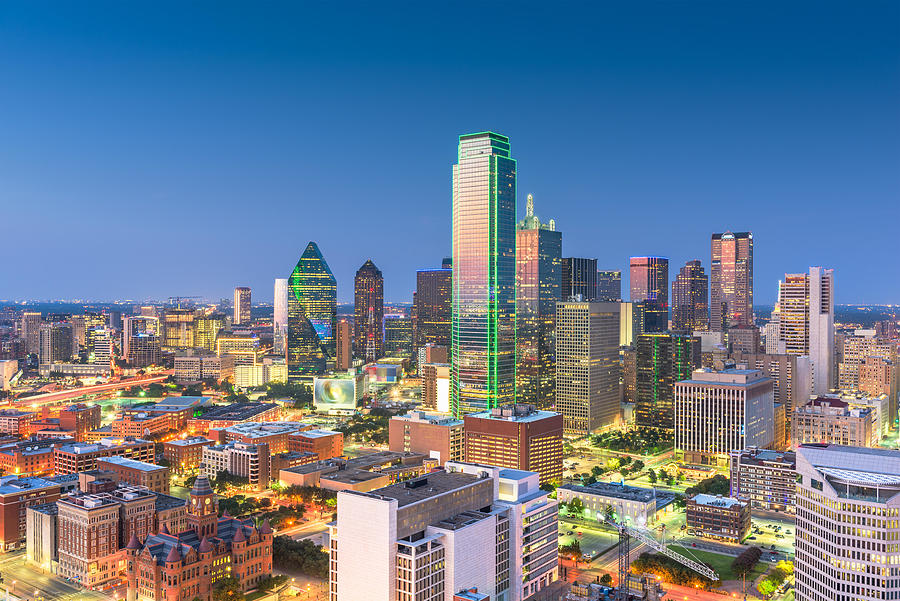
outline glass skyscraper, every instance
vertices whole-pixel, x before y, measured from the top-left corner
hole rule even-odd
[[[531,403],[543,409],[552,408],[554,404],[555,363],[553,338],[557,303],[561,297],[561,267],[562,233],[555,230],[555,224],[552,219],[545,225],[533,212],[533,196],[528,194],[525,219],[519,222],[517,230],[517,260],[516,299],[517,323],[516,337],[517,351],[517,401]]]
[[[669,305],[668,259],[663,257],[649,257],[630,257],[630,301],[645,301],[645,332],[663,332],[668,329]]]
[[[672,283],[672,331],[685,332],[704,331],[708,329],[708,278],[699,260],[690,260],[681,269]]]
[[[335,356],[336,307],[336,280],[316,244],[311,240],[288,280],[288,323],[287,352],[288,380],[295,382],[304,376],[324,373],[326,369],[326,359]]]
[[[383,280],[382,273],[371,260],[367,260],[356,273],[354,284],[355,329],[354,342],[356,355],[363,358],[367,362],[371,362],[383,356],[383,333],[384,311]]]
[[[710,300],[710,330],[715,331],[724,331],[733,327],[745,327],[753,324],[753,237],[751,232],[726,232],[713,234],[711,241]]]
[[[459,136],[458,161],[452,172],[453,221],[452,242],[452,265],[453,271],[451,349],[451,410],[457,416],[515,402],[516,343],[515,339],[516,317],[516,161],[510,157],[509,138],[492,132],[484,132]]]

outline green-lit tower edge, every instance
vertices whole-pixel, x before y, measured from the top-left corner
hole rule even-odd
[[[500,405],[498,346],[499,316],[499,251],[497,244],[500,236],[498,214],[499,195],[498,184],[498,155],[492,153],[489,157],[489,227],[493,234],[489,240],[488,291],[489,289],[487,340],[487,396],[484,410],[489,410]],[[453,274],[451,278],[452,302],[451,346],[451,379],[457,380],[459,330],[457,285],[455,276],[458,263],[455,251],[455,216],[451,213],[451,235],[453,262]],[[514,194],[513,240],[512,245],[513,277],[511,314],[513,333],[512,363],[513,367],[511,403],[516,403],[516,375],[518,350],[516,345],[517,329],[517,292],[515,284],[516,255],[515,228],[517,209],[517,185]],[[507,154],[512,153],[509,138],[494,132],[484,131],[459,136],[457,166],[462,162],[460,151],[462,139],[485,135],[505,145]],[[451,381],[451,413],[458,418],[469,412],[460,403],[458,386]],[[510,156],[502,157],[510,161],[517,178],[517,161]],[[453,211],[453,200],[451,191],[451,211]]]
[[[302,280],[312,277],[330,280],[327,286],[336,308],[336,280],[315,241],[310,241],[288,279],[288,339],[286,343],[286,356],[288,360],[288,381],[298,381],[299,377],[324,373],[329,355],[329,345],[333,346],[333,342],[336,331],[336,312],[330,312],[331,337],[327,340],[321,340],[307,314],[306,306],[309,299],[306,298],[308,283]],[[302,324],[291,317],[302,311],[303,320]],[[304,330],[302,340],[298,339],[297,327]],[[314,264],[317,269],[305,269],[307,264]]]

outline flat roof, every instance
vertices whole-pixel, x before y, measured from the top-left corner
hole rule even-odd
[[[437,471],[423,476],[365,493],[355,493],[382,499],[395,499],[401,507],[434,497],[442,495],[454,490],[472,485],[476,482],[484,479],[476,475],[457,472],[452,473]]]
[[[0,479],[0,495],[15,494],[48,487],[59,487],[59,484],[48,479],[33,477],[18,478],[16,477],[5,477]]]
[[[155,507],[157,512],[159,511],[171,509],[187,505],[187,500],[175,497],[167,494],[157,493]]]
[[[386,474],[364,470],[351,468],[336,471],[321,475],[320,480],[325,480],[352,484],[387,477]]]
[[[154,464],[121,457],[102,457],[97,460],[100,461],[117,465],[124,467],[149,472],[167,469],[165,467]]]
[[[687,499],[701,505],[729,508],[735,506],[743,506],[747,504],[734,498],[718,496],[706,494],[698,494]]]
[[[232,425],[224,428],[226,432],[238,434],[251,437],[256,437],[287,433],[309,428],[310,424],[303,422],[246,422]]]
[[[183,439],[179,439],[168,441],[163,444],[169,444],[175,446],[187,446],[201,444],[211,443],[215,442],[205,437],[199,436],[194,436]]]
[[[225,406],[214,407],[203,414],[199,419],[210,420],[225,420],[244,421],[272,409],[277,409],[278,405],[274,403],[253,402],[235,403]]]
[[[467,414],[467,417],[496,420],[501,421],[507,421],[519,423],[536,421],[561,415],[557,412],[548,411],[536,409],[525,410],[520,414],[511,413],[505,414],[502,412],[506,407],[497,408],[481,412]],[[521,408],[521,405],[516,406]]]
[[[580,492],[599,495],[612,498],[645,503],[649,503],[657,498],[657,494],[655,489],[637,487],[615,483],[600,482],[596,482],[588,485],[568,484],[558,487],[567,490],[571,490],[575,492]]]
[[[499,477],[511,480],[516,480],[518,481],[526,479],[537,474],[534,472],[507,468],[499,470]]]
[[[341,434],[339,432],[321,429],[314,429],[310,430],[298,431],[294,435],[307,437],[310,438],[316,438],[327,437]]]
[[[900,451],[889,449],[845,446],[841,445],[808,443],[799,445],[795,454],[802,457],[819,471],[845,480],[868,485],[890,485],[900,484]]]

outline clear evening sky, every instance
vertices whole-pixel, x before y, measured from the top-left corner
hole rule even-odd
[[[351,299],[353,273],[369,257],[384,271],[387,301],[410,301],[418,268],[437,266],[450,249],[450,178],[458,134],[489,129],[510,136],[517,169],[520,216],[529,191],[543,220],[553,217],[563,233],[564,255],[598,257],[601,267],[625,269],[629,255],[657,254],[670,257],[670,278],[687,259],[700,258],[708,272],[710,233],[727,230],[755,232],[755,301],[772,303],[779,277],[815,264],[835,268],[837,302],[900,302],[897,230],[900,220],[900,2],[548,2],[296,3],[20,2],[0,5],[0,299],[230,297],[234,285],[251,285],[257,300],[272,300],[272,278],[287,277],[309,240],[316,240],[337,277],[340,300]]]

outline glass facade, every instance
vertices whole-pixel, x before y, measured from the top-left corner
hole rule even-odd
[[[622,299],[621,282],[621,271],[613,270],[602,270],[597,272],[597,289],[596,300],[601,301],[614,302]]]
[[[515,348],[516,310],[515,286],[516,264],[516,161],[511,158],[508,137],[489,132],[459,136],[458,161],[452,171],[453,221],[452,244],[453,286],[452,296],[451,409],[456,416],[515,402],[515,386],[516,352]]]
[[[542,224],[533,213],[533,198],[529,194],[526,218],[519,222],[517,233],[516,311],[517,315],[516,343],[517,349],[517,401],[534,404],[541,408],[552,408],[554,403],[555,362],[554,357],[554,337],[556,304],[560,299],[562,278],[561,273],[562,233],[555,230],[553,220],[548,224]]]
[[[668,282],[668,259],[663,257],[630,257],[630,291],[631,301],[645,301],[645,311],[644,332],[665,332],[668,328],[669,307]]]
[[[326,359],[335,355],[336,305],[336,280],[316,244],[311,240],[288,280],[288,329],[286,357],[289,381],[298,381],[302,376],[325,373]]]
[[[567,257],[562,259],[562,286],[561,290],[562,300],[580,299],[582,301],[591,301],[596,298],[597,290],[597,259]]]
[[[452,269],[448,268],[420,270],[417,273],[417,285],[415,297],[415,346],[417,350],[429,343],[447,347],[451,347],[451,319]]]
[[[708,309],[708,278],[699,260],[690,260],[680,270],[672,284],[672,329],[676,331],[690,332],[708,329],[709,322]]]
[[[752,325],[753,321],[753,237],[751,232],[727,232],[720,234],[713,234],[711,239],[710,302],[710,329],[714,331],[724,331],[730,328]]]
[[[383,356],[383,332],[384,310],[383,277],[382,273],[371,260],[367,260],[356,273],[354,283],[354,301],[355,325],[354,342],[356,355],[365,359],[366,362],[371,362]]]
[[[664,333],[648,333],[638,337],[636,347],[636,395],[635,420],[637,425],[672,431],[674,427],[674,386],[676,382],[690,379],[694,370],[700,367],[701,363],[699,338],[687,335]]]

